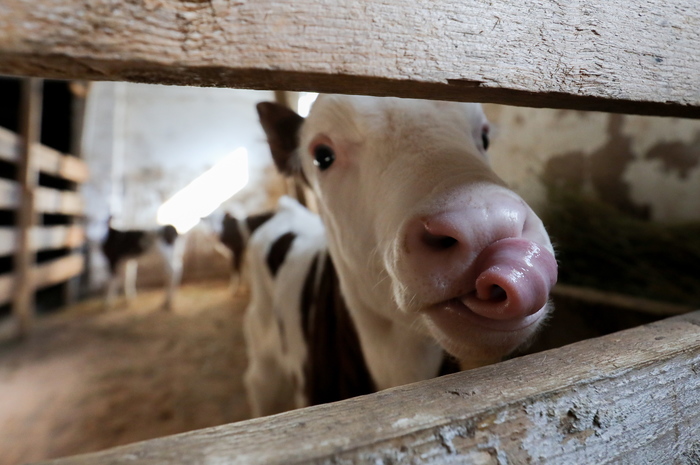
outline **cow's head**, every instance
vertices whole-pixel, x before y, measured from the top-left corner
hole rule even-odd
[[[550,240],[538,216],[490,169],[486,154],[489,126],[480,105],[403,99],[342,96],[320,96],[305,120],[290,110],[271,103],[259,103],[258,110],[276,164],[283,173],[301,176],[318,196],[320,212],[328,232],[329,246],[350,309],[372,311],[430,334],[449,352],[458,357],[465,368],[496,361],[529,338],[548,311],[548,294],[556,279],[556,265]]]

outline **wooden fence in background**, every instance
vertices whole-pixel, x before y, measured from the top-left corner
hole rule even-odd
[[[14,225],[0,227],[0,257],[13,256],[13,266],[11,271],[0,275],[0,306],[11,302],[19,336],[26,336],[31,329],[35,304],[33,296],[37,290],[67,281],[79,275],[84,270],[84,257],[80,249],[85,241],[84,229],[77,221],[83,214],[83,201],[77,190],[52,188],[39,185],[40,173],[71,182],[77,185],[85,181],[89,175],[86,164],[76,157],[60,153],[37,142],[41,118],[41,80],[28,78],[24,83],[20,125],[22,134],[17,134],[0,127],[0,160],[15,166],[17,173],[16,179],[0,178],[0,209],[15,211]],[[71,252],[37,264],[36,257],[38,253],[66,249]],[[41,221],[42,215],[62,215],[69,219],[62,225],[46,225]]]

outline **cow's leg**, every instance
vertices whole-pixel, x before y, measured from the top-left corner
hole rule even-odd
[[[107,284],[105,298],[104,303],[104,307],[108,310],[114,308],[114,306],[119,289],[121,278],[121,274],[118,269],[114,269],[116,270],[110,272],[109,280]]]
[[[173,244],[168,244],[161,241],[157,246],[163,260],[166,283],[166,295],[163,303],[162,308],[168,310],[172,310],[175,293],[181,281],[182,275],[185,240],[180,236]]]
[[[164,309],[168,310],[172,310],[173,306],[173,302],[176,290],[180,283],[182,274],[182,264],[181,260],[176,260],[167,266],[166,265],[167,282],[166,297],[163,306]]]
[[[124,268],[124,290],[126,298],[128,303],[131,303],[136,296],[136,284],[138,264],[136,259],[130,259],[125,262]]]

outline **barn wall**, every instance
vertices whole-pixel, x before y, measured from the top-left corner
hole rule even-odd
[[[91,287],[100,288],[106,277],[105,262],[99,251],[98,243],[104,237],[108,215],[113,214],[115,226],[122,228],[152,228],[156,226],[156,210],[166,200],[237,147],[247,147],[249,154],[250,177],[249,186],[227,203],[227,207],[241,212],[265,209],[269,204],[266,189],[256,186],[269,178],[271,159],[255,114],[255,102],[274,99],[272,92],[100,82],[92,84],[87,104],[83,155],[91,170],[91,179],[83,189],[87,204],[88,234],[91,244]],[[205,270],[209,273],[227,273],[224,257],[213,256],[214,266],[200,255],[214,254],[212,247],[204,242],[201,231],[194,230],[188,235],[189,263],[185,262],[185,279]],[[148,276],[160,281],[159,263],[154,263],[154,273],[144,269],[150,267],[152,256],[139,266],[139,285],[148,282]]]
[[[579,190],[597,197],[637,217],[669,222],[700,219],[700,121],[685,119],[515,107],[486,104],[486,111],[495,125],[495,136],[491,151],[494,169],[538,211],[546,204],[546,183]]]
[[[91,273],[94,288],[99,287],[106,277],[105,263],[95,245],[106,232],[106,219],[111,211],[119,227],[153,228],[157,209],[161,203],[211,166],[217,159],[241,145],[250,151],[251,177],[250,185],[224,207],[239,213],[258,211],[269,208],[282,189],[271,168],[270,159],[254,110],[255,102],[274,98],[271,92],[233,90],[102,82],[93,84],[87,106],[84,155],[91,168],[92,178],[84,188],[89,219],[88,234],[92,244]],[[484,105],[494,128],[491,153],[494,169],[538,211],[547,203],[547,183],[577,189],[596,196],[636,216],[663,221],[700,220],[700,121],[695,120],[491,105]],[[225,275],[227,262],[216,254],[200,229],[190,233],[184,278]],[[150,257],[144,263],[154,271],[141,273],[140,283],[152,284],[161,280],[158,257]]]

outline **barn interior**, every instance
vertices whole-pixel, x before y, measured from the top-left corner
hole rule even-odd
[[[313,209],[314,199],[276,173],[254,108],[257,101],[281,101],[303,114],[312,103],[315,94],[105,82],[42,80],[38,84],[41,130],[37,138],[52,163],[32,162],[29,185],[38,201],[30,223],[37,232],[33,247],[21,246],[20,231],[22,143],[28,104],[22,97],[28,78],[0,77],[0,84],[0,302],[0,465],[11,465],[94,451],[147,439],[248,419],[249,415],[241,379],[246,363],[241,321],[249,296],[247,288],[231,289],[230,257],[223,253],[214,232],[225,211],[241,217],[274,209],[280,195],[303,196]],[[516,356],[562,346],[691,311],[700,306],[700,223],[700,123],[696,120],[485,104],[485,109],[494,129],[490,154],[494,170],[543,217],[557,249],[561,276],[552,296],[557,311],[535,341]],[[165,278],[160,256],[154,252],[139,258],[137,297],[132,302],[120,297],[111,309],[103,305],[109,269],[100,249],[110,219],[119,229],[151,229],[173,223],[186,240],[183,278],[171,313],[160,309]],[[31,283],[20,285],[21,257],[29,257]],[[24,291],[30,293],[29,317],[16,296]]]

